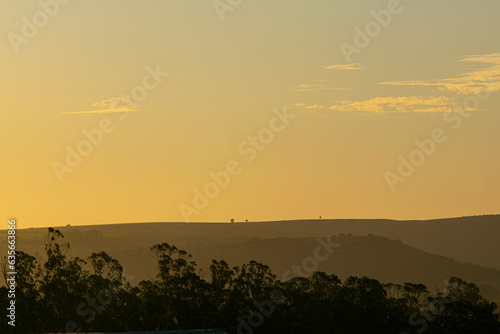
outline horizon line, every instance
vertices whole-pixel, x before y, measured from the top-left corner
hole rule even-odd
[[[246,221],[235,221],[235,223],[218,221],[193,222],[171,221],[166,221],[162,222],[158,221],[130,222],[115,222],[98,224],[78,225],[66,224],[68,225],[57,225],[33,227],[19,228],[17,230],[39,229],[54,228],[77,227],[92,227],[116,225],[127,225],[150,224],[187,224],[185,225],[194,224],[223,224],[234,225],[260,223],[301,222],[308,221],[318,222],[321,221],[343,221],[347,220],[356,221],[362,220],[369,221],[375,221],[373,220],[381,221],[404,222],[429,222],[439,220],[450,220],[468,218],[485,217],[492,216],[490,217],[500,216],[500,212],[495,214],[483,214],[460,216],[446,217],[423,219],[403,219],[381,218],[315,218],[309,219],[305,218],[276,220],[260,220],[244,222]],[[7,231],[7,229],[0,229],[0,232]]]

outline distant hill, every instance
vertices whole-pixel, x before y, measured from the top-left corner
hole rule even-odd
[[[294,265],[301,265],[305,258],[312,257],[318,244],[316,237],[337,236],[331,239],[341,245],[328,259],[318,263],[317,269],[335,274],[342,278],[352,275],[373,277],[383,282],[402,283],[406,282],[425,283],[430,290],[442,289],[444,280],[452,276],[457,276],[480,285],[484,295],[496,301],[500,301],[500,271],[462,262],[468,261],[500,269],[499,257],[500,216],[482,216],[426,221],[354,220],[326,220],[241,223],[207,223],[203,224],[165,223],[124,224],[60,228],[72,248],[71,255],[87,257],[93,251],[103,250],[120,260],[129,279],[134,284],[140,280],[155,276],[154,262],[148,249],[156,243],[167,242],[191,252],[200,268],[206,271],[211,259],[225,259],[232,267],[254,260],[267,264],[279,277]],[[18,230],[18,247],[32,254],[43,251],[43,242],[47,229]],[[0,250],[6,249],[4,230],[1,243]]]
[[[90,247],[104,243],[111,247],[121,247],[125,241],[131,248],[146,247],[159,242],[169,242],[179,246],[245,242],[256,238],[303,237],[312,237],[341,234],[340,233],[364,236],[372,234],[400,241],[408,245],[430,253],[451,257],[460,262],[467,262],[500,269],[500,215],[491,215],[419,221],[369,220],[308,220],[238,223],[141,223],[70,227],[60,227],[70,242],[83,243]],[[47,229],[20,230],[21,239],[18,244],[30,247],[40,247]],[[0,237],[0,245],[6,242],[6,237]],[[0,231],[0,235],[5,236],[5,231]]]
[[[432,292],[443,288],[443,282],[453,276],[460,277],[467,281],[483,286],[482,293],[500,302],[500,270],[492,269],[470,264],[461,264],[452,259],[424,252],[399,242],[376,236],[363,236],[341,235],[330,240],[340,245],[325,261],[318,261],[318,270],[337,275],[343,279],[351,275],[356,276],[367,276],[375,278],[385,283],[391,282],[396,283],[412,282],[425,284]],[[189,250],[194,256],[195,260],[202,264],[209,263],[210,259],[225,259],[229,264],[234,266],[254,260],[268,264],[280,279],[282,274],[296,266],[304,267],[304,259],[308,257],[314,257],[314,251],[318,244],[317,238],[279,238],[258,240],[243,243],[193,247]]]

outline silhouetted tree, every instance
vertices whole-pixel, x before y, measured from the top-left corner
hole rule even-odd
[[[254,334],[288,333],[346,334],[363,333],[384,334],[388,333],[469,334],[500,334],[500,327],[497,306],[481,297],[477,286],[457,278],[451,278],[446,289],[439,293],[432,295],[424,285],[412,283],[398,284],[382,284],[377,280],[366,277],[348,277],[343,283],[337,276],[315,271],[310,277],[297,277],[285,282],[280,282],[267,265],[254,261],[232,268],[223,260],[213,260],[209,269],[209,282],[202,278],[190,254],[167,243],[154,245],[151,249],[156,261],[157,273],[153,279],[141,281],[137,286],[132,286],[123,278],[123,269],[119,262],[104,252],[91,253],[87,262],[82,259],[68,256],[69,245],[63,242],[64,237],[60,231],[49,228],[45,246],[45,256],[38,259],[21,251],[17,251],[17,278],[16,301],[18,333],[68,332],[68,326],[90,332],[109,331],[146,331],[171,329],[224,328],[230,333],[237,333],[243,322]],[[7,288],[0,287],[0,306],[5,310],[8,304]],[[11,333],[12,329],[4,317],[0,317],[0,333]],[[250,319],[262,319],[256,327]],[[5,278],[5,259],[2,269]]]

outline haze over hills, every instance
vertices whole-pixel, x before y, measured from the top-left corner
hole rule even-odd
[[[276,238],[315,237],[340,234],[340,233],[364,236],[372,234],[395,240],[399,240],[408,245],[430,253],[451,257],[460,262],[470,262],[474,264],[500,269],[500,244],[497,239],[500,234],[500,215],[479,216],[419,221],[399,221],[383,219],[309,220],[237,223],[137,223],[70,227],[72,226],[59,227],[69,241],[77,248],[82,243],[89,247],[105,244],[111,248],[124,246],[123,241],[130,248],[147,247],[156,243],[167,242],[182,247],[189,245],[209,245],[225,243],[236,243],[265,238]],[[20,230],[18,243],[19,247],[40,247],[46,234],[46,228]],[[5,231],[0,231],[0,234],[5,235]],[[0,242],[6,242],[3,237]]]
[[[231,265],[236,266],[254,260],[267,264],[282,280],[293,271],[294,276],[308,275],[308,268],[334,274],[343,279],[349,276],[368,276],[384,282],[405,283],[403,282],[424,283],[432,292],[441,289],[444,281],[453,276],[460,277],[467,281],[476,283],[483,286],[483,294],[488,294],[490,298],[500,301],[500,270],[492,269],[470,264],[461,264],[452,259],[424,252],[397,241],[372,235],[368,236],[342,235],[335,237],[331,237],[329,241],[339,245],[326,260],[313,261],[315,250],[321,243],[315,238],[286,238],[264,239],[234,244],[224,244],[213,246],[204,245],[188,248],[195,260],[206,268],[211,259],[223,259]],[[322,256],[327,252],[322,251]]]
[[[254,260],[267,264],[278,277],[295,265],[300,266],[306,258],[313,256],[314,250],[318,245],[317,237],[335,236],[331,240],[341,246],[324,261],[319,261],[317,270],[335,274],[342,278],[352,275],[373,277],[383,282],[402,283],[406,282],[425,283],[430,290],[440,289],[444,280],[452,276],[457,276],[480,285],[483,295],[500,302],[500,245],[497,240],[500,230],[500,215],[416,221],[370,220],[308,220],[240,223],[141,223],[70,227],[58,227],[65,236],[65,241],[71,243],[71,256],[87,257],[94,251],[104,250],[121,262],[130,281],[134,283],[155,276],[154,262],[149,249],[153,244],[167,242],[190,252],[201,269],[206,271],[212,259],[225,259],[232,267]],[[43,244],[46,233],[46,228],[18,230],[18,248],[32,254],[43,253]],[[5,231],[1,231],[1,243],[5,244]]]

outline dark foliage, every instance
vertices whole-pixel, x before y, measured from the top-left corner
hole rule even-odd
[[[122,265],[104,252],[94,253],[86,260],[66,256],[70,245],[62,243],[63,235],[57,230],[49,229],[43,260],[17,251],[16,325],[17,333],[146,331],[170,329],[220,328],[232,333],[336,333],[340,334],[371,333],[430,333],[451,334],[500,333],[500,324],[496,305],[482,298],[476,285],[453,277],[444,291],[433,295],[421,284],[382,284],[376,280],[365,277],[349,277],[343,282],[336,276],[317,271],[310,277],[298,277],[286,282],[279,281],[266,265],[253,261],[238,267],[230,268],[226,262],[213,260],[207,281],[200,273],[188,253],[166,243],[156,245],[151,248],[159,271],[154,279],[140,282],[138,286],[131,286],[124,277]],[[8,307],[7,289],[3,286],[0,290],[0,303],[3,310]],[[2,315],[0,323],[0,333],[12,333],[13,329]]]

